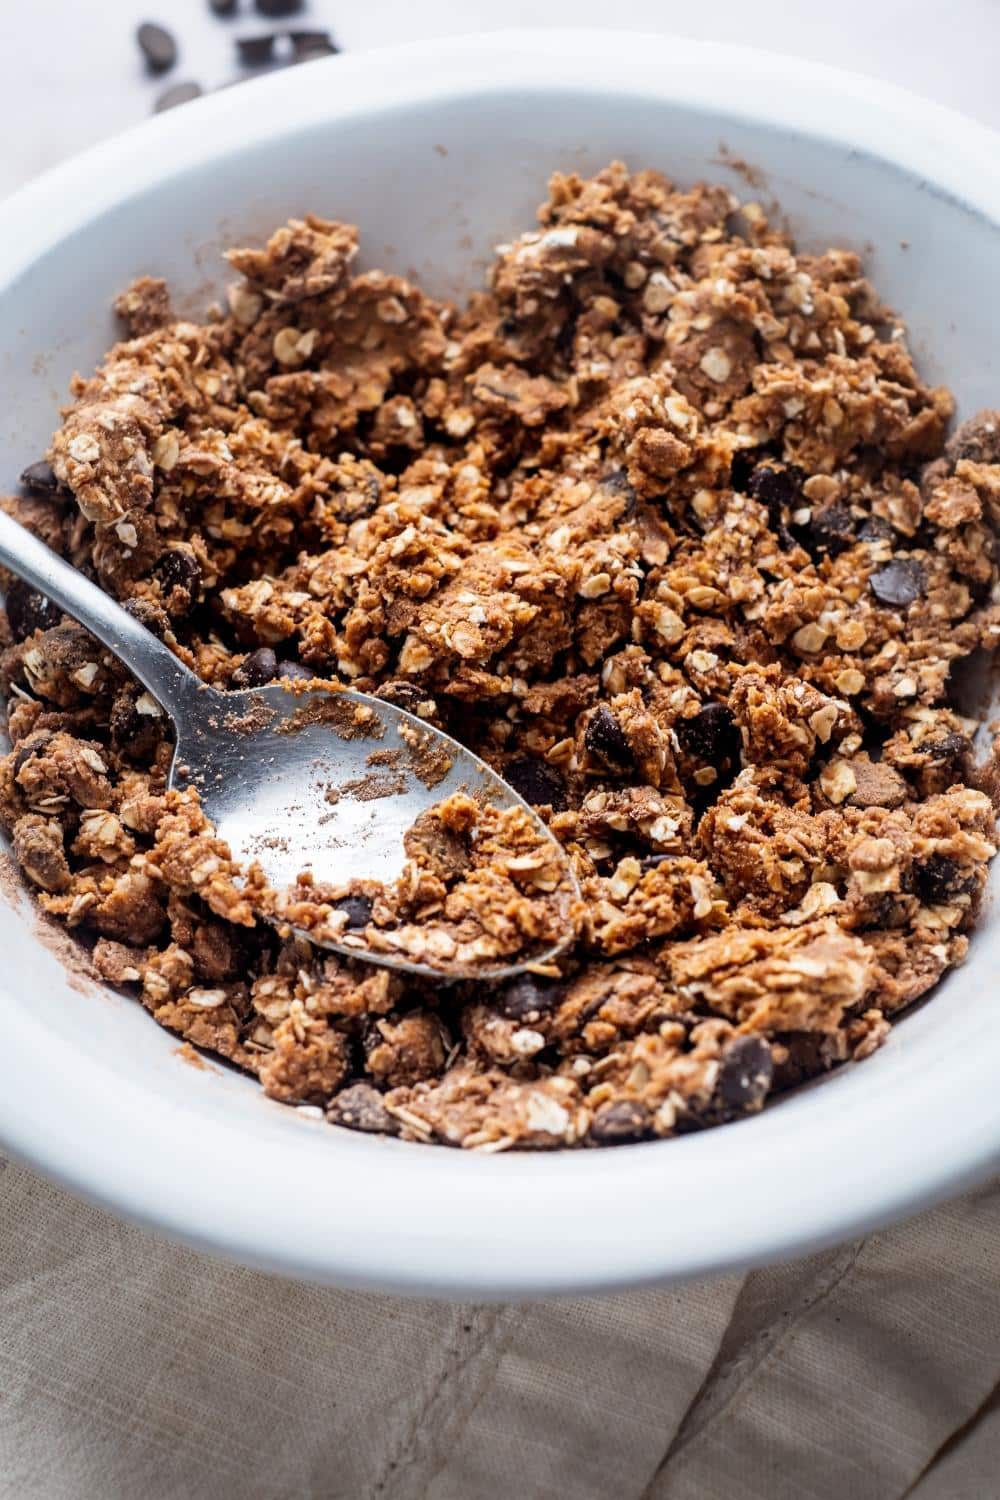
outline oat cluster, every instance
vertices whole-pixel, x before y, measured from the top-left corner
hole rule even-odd
[[[561,972],[495,987],[426,985],[280,937],[254,918],[228,859],[193,799],[164,791],[170,737],[157,706],[83,630],[17,583],[9,591],[3,672],[13,749],[0,766],[0,804],[17,859],[44,907],[89,940],[102,975],[135,988],[158,1022],[255,1073],[273,1098],[322,1108],[340,1125],[483,1149],[609,1144],[688,1131],[757,1110],[769,1094],[878,1047],[896,1016],[964,956],[995,847],[991,768],[974,765],[971,722],[953,706],[963,663],[996,645],[1000,420],[983,413],[946,440],[952,399],[919,379],[898,326],[846,250],[801,254],[759,207],[712,185],[679,192],[659,175],[613,165],[589,181],[557,174],[536,228],[498,249],[487,288],[457,310],[391,274],[354,270],[355,230],[313,217],[282,227],[263,249],[235,250],[229,308],[200,324],[175,319],[163,283],[144,278],[118,300],[131,334],[74,393],[47,460],[8,508],[121,599],[207,681],[225,687],[314,674],[382,695],[463,739],[542,812],[575,864],[587,911]]]

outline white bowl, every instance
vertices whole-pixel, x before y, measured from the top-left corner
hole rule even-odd
[[[529,223],[553,168],[596,169],[613,157],[662,169],[682,183],[707,175],[749,194],[728,153],[760,167],[804,245],[864,248],[877,287],[906,314],[925,376],[952,384],[965,414],[1000,397],[998,140],[969,121],[888,86],[769,54],[636,34],[529,32],[392,49],[294,69],[170,112],[58,169],[0,207],[0,483],[12,488],[19,468],[43,452],[73,369],[89,370],[114,336],[110,299],[135,273],[163,273],[199,309],[225,280],[216,252],[307,210],[360,223],[366,262],[415,273],[431,291],[453,293],[478,280],[492,245]],[[502,1298],[660,1281],[786,1257],[910,1212],[984,1175],[1000,1156],[1000,1019],[996,1006],[997,922],[983,922],[966,965],[898,1027],[877,1056],[784,1099],[757,1118],[674,1141],[593,1152],[486,1157],[346,1133],[268,1101],[254,1083],[222,1068],[198,1070],[177,1058],[177,1043],[133,1001],[75,983],[38,937],[27,898],[0,905],[4,1082],[0,1095],[0,1138],[9,1149],[72,1188],[155,1228],[239,1260],[311,1279],[439,1294]]]

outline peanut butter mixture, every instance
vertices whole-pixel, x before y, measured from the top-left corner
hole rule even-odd
[[[49,454],[6,507],[120,599],[206,680],[222,687],[317,676],[383,696],[468,743],[540,811],[572,860],[585,900],[578,940],[556,972],[501,984],[432,985],[323,951],[257,920],[194,798],[165,790],[170,727],[156,704],[87,633],[17,581],[9,585],[2,669],[13,749],[0,765],[0,807],[17,859],[43,907],[81,934],[111,984],[133,986],[158,1022],[258,1076],[267,1093],[356,1129],[488,1150],[609,1144],[672,1135],[756,1111],[770,1094],[879,1047],[899,1013],[964,957],[994,850],[993,763],[977,767],[955,684],[997,641],[1000,417],[984,412],[947,437],[952,398],[920,381],[899,326],[846,250],[802,254],[758,207],[710,184],[679,191],[658,174],[612,165],[591,180],[555,175],[537,227],[498,249],[487,287],[460,309],[434,301],[399,276],[354,269],[355,230],[313,217],[287,224],[262,249],[233,250],[229,308],[198,324],[175,319],[163,283],[141,279],[117,303],[130,334],[74,392]],[[372,908],[362,893],[345,900],[343,929],[364,928]],[[454,840],[434,858],[466,857]]]

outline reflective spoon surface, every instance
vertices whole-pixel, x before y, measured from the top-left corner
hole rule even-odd
[[[301,871],[310,867],[317,881],[345,883],[358,878],[394,882],[407,862],[402,839],[419,815],[460,789],[501,809],[519,807],[528,812],[547,841],[557,843],[536,814],[494,771],[453,738],[389,703],[359,692],[290,691],[278,684],[224,693],[205,684],[123,607],[10,517],[0,511],[0,562],[78,621],[120,660],[166,711],[175,729],[175,748],[167,786],[198,789],[204,811],[238,863],[258,862],[274,890],[287,888]],[[320,945],[379,965],[448,980],[447,966],[429,966],[390,953],[324,940]],[[555,958],[570,944],[573,934],[568,920],[565,938],[545,950],[476,970],[477,979],[503,979]],[[373,751],[388,752],[393,767],[390,790],[385,777],[376,797],[332,795],[330,790],[363,785],[376,775],[368,758]],[[363,729],[352,723],[350,738],[337,733],[330,706],[338,703],[371,711]],[[432,786],[420,778],[420,759],[451,765]],[[574,898],[580,894],[567,862],[566,890]],[[413,755],[414,735],[422,737],[420,758]]]

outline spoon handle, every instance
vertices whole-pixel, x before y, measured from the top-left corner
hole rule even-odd
[[[205,692],[203,683],[167,647],[111,597],[4,512],[0,511],[0,563],[45,595],[99,639],[154,696],[175,721],[196,710],[197,694]]]

